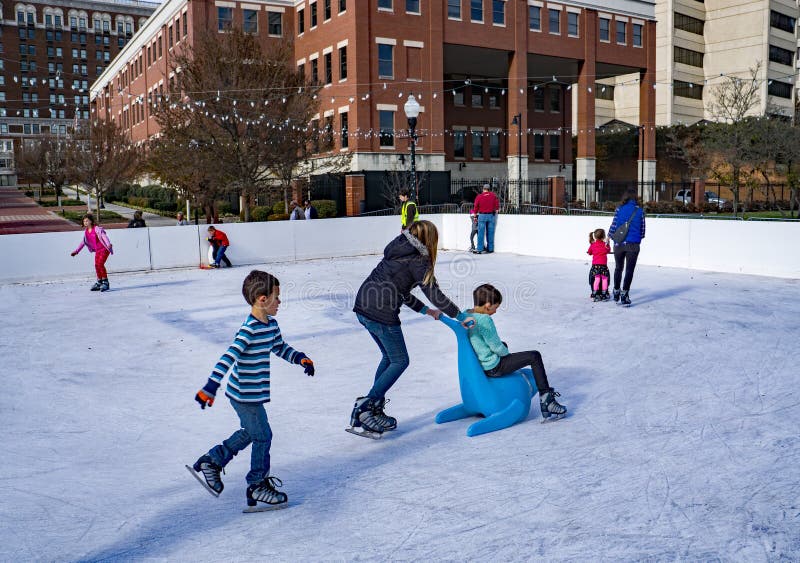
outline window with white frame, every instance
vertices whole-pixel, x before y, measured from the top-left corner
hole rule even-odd
[[[447,14],[449,19],[461,19],[461,0],[448,0],[448,10]]]
[[[561,34],[560,26],[561,9],[548,9],[549,17],[549,33],[554,34]]]
[[[481,23],[483,22],[483,0],[470,0],[470,17],[471,21]]]
[[[378,70],[379,78],[393,78],[393,62],[394,46],[389,44],[382,44],[384,43],[378,45]]]
[[[492,21],[494,25],[505,25],[505,14],[506,0],[492,0]]]
[[[379,146],[384,147],[394,147],[394,138],[395,134],[394,125],[394,120],[395,112],[390,110],[379,110]]]

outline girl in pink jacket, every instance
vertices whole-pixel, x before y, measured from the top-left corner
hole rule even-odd
[[[595,301],[604,301],[610,298],[608,290],[609,280],[610,274],[607,265],[607,256],[610,252],[610,248],[603,229],[597,229],[590,233],[589,236],[590,247],[586,253],[592,256],[592,264],[589,275],[589,282],[592,289],[591,298]]]
[[[91,291],[99,291],[104,292],[110,289],[105,263],[108,258],[113,252],[113,247],[105,231],[102,227],[96,225],[92,214],[86,214],[83,219],[83,225],[85,228],[84,236],[82,242],[71,254],[74,258],[86,245],[91,253],[95,253],[95,266],[97,277],[97,282],[91,287]]]

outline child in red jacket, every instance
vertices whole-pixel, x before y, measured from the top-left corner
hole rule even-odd
[[[233,266],[225,254],[227,249],[230,245],[228,238],[224,232],[218,230],[213,226],[208,227],[208,228],[208,241],[214,249],[214,263],[209,265],[214,268],[220,268],[220,262],[224,262],[228,268]]]
[[[589,240],[590,244],[587,254],[592,255],[592,264],[589,275],[590,286],[592,289],[591,297],[595,302],[600,301],[605,301],[610,299],[608,289],[610,274],[607,264],[607,256],[610,252],[610,248],[603,229],[597,229],[589,234]]]

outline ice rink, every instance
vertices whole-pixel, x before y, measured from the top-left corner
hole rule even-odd
[[[536,403],[524,424],[471,439],[464,434],[472,419],[436,426],[434,414],[459,402],[455,338],[445,325],[406,309],[402,317],[412,365],[389,393],[388,413],[398,418],[399,429],[376,442],[344,433],[354,398],[369,391],[379,351],[351,311],[354,292],[379,259],[375,256],[262,266],[281,279],[283,304],[277,317],[286,341],[316,361],[317,377],[308,379],[300,368],[272,358],[272,402],[266,405],[273,431],[272,466],[290,500],[287,510],[243,515],[249,451],[227,466],[222,497],[214,499],[183,468],[238,428],[238,419],[221,391],[213,408],[201,411],[193,398],[248,313],[240,288],[249,266],[215,271],[177,270],[115,276],[113,258],[108,262],[112,292],[90,293],[91,258],[84,256],[87,278],[49,283],[0,286],[0,351],[5,359],[0,415],[4,451],[0,481],[0,561],[145,560],[192,561],[391,561],[674,560],[797,561],[800,557],[800,419],[797,356],[800,333],[800,281],[639,266],[633,283],[631,309],[588,300],[588,262],[494,254],[481,256],[444,251],[436,271],[442,287],[463,309],[471,305],[471,291],[478,283],[493,282],[506,298],[494,320],[512,352],[534,348],[542,352],[550,381],[570,411],[567,419],[542,426]]]

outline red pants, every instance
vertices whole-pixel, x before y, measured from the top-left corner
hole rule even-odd
[[[106,248],[102,247],[95,252],[95,267],[98,280],[99,279],[107,279],[107,272],[105,267],[105,263],[108,258],[110,254]]]

